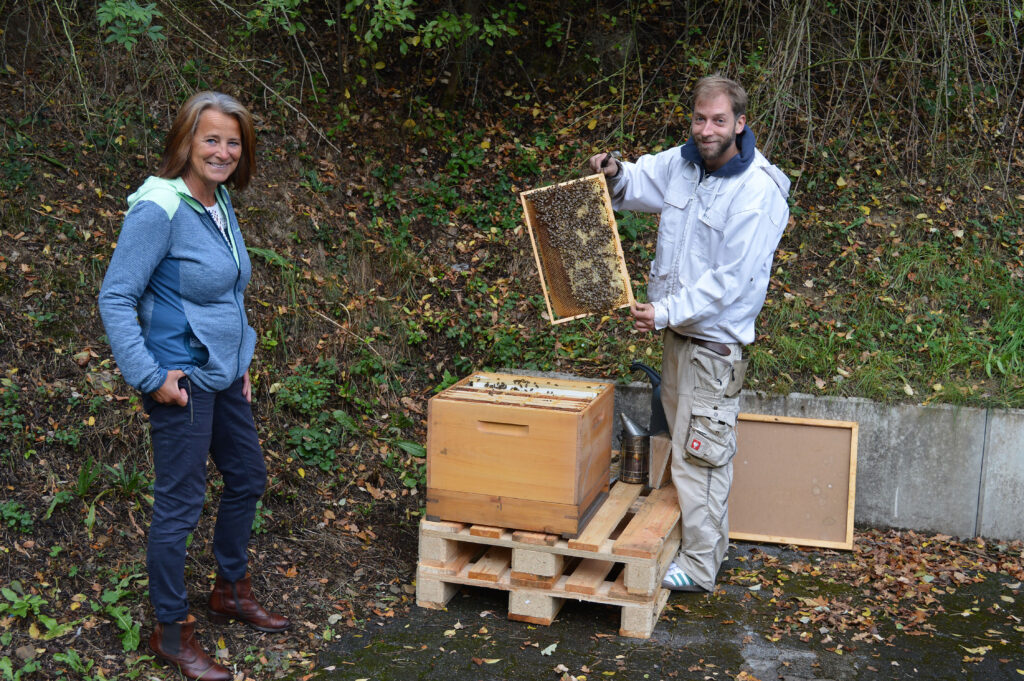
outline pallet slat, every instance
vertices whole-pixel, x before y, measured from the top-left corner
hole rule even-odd
[[[566,582],[566,590],[577,593],[590,594],[595,594],[615,564],[614,562],[591,559],[582,561]]]
[[[469,568],[468,575],[471,579],[477,579],[490,582],[497,582],[505,573],[509,569],[511,561],[511,552],[505,547],[492,547],[478,560]]]
[[[475,536],[496,538],[500,538],[504,532],[503,528],[479,525],[472,525],[469,532]]]
[[[552,546],[558,541],[558,535],[517,530],[513,532],[513,538],[517,541],[526,544],[530,544]]]
[[[571,548],[589,551],[598,551],[629,510],[631,505],[639,495],[642,489],[642,485],[632,485],[619,482],[612,488],[607,499],[588,524],[586,529],[576,538],[568,541]]]
[[[612,550],[612,554],[651,558],[660,554],[665,539],[674,524],[679,523],[680,513],[676,492],[674,486],[668,486],[652,491],[643,506],[616,541]]]

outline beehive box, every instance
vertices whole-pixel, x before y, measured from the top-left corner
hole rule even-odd
[[[427,466],[427,518],[576,536],[581,530],[608,490],[613,418],[613,383],[582,380],[526,377],[506,374],[480,373],[469,376],[433,397],[428,403]]]
[[[524,192],[520,195],[550,322],[556,324],[629,306],[635,302],[604,174],[597,174],[586,177]]]

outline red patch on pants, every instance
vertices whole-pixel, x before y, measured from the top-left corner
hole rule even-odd
[[[702,441],[698,439],[692,439],[690,447],[695,452],[699,452],[702,445]]]

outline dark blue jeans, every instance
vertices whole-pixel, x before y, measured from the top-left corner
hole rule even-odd
[[[188,606],[184,577],[187,536],[196,529],[205,498],[208,454],[221,474],[224,482],[214,531],[213,550],[221,577],[233,582],[245,577],[247,569],[247,548],[257,503],[266,486],[266,469],[250,406],[242,395],[242,378],[223,391],[207,393],[184,378],[178,383],[190,394],[186,407],[160,404],[147,395],[143,399],[143,406],[149,415],[154,456],[155,481],[153,510],[147,552],[150,598],[158,621],[168,623],[186,619]]]

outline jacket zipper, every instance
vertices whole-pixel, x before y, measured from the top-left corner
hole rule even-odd
[[[238,288],[241,275],[241,255],[240,253],[236,265],[236,277],[233,289],[234,296],[239,315],[240,328],[239,337],[239,343],[236,350],[236,368],[235,375],[239,376],[240,364],[239,358],[242,347],[242,340],[244,337],[245,322],[244,307],[240,298]],[[216,224],[212,224],[213,220],[204,207],[200,212],[200,217],[203,222],[209,226],[222,238],[224,238]],[[226,238],[224,244],[233,260],[235,259],[232,250],[232,243]],[[234,225],[232,224],[231,215],[225,215],[228,225],[228,231],[233,234]],[[233,215],[233,208],[229,204],[230,212]]]

